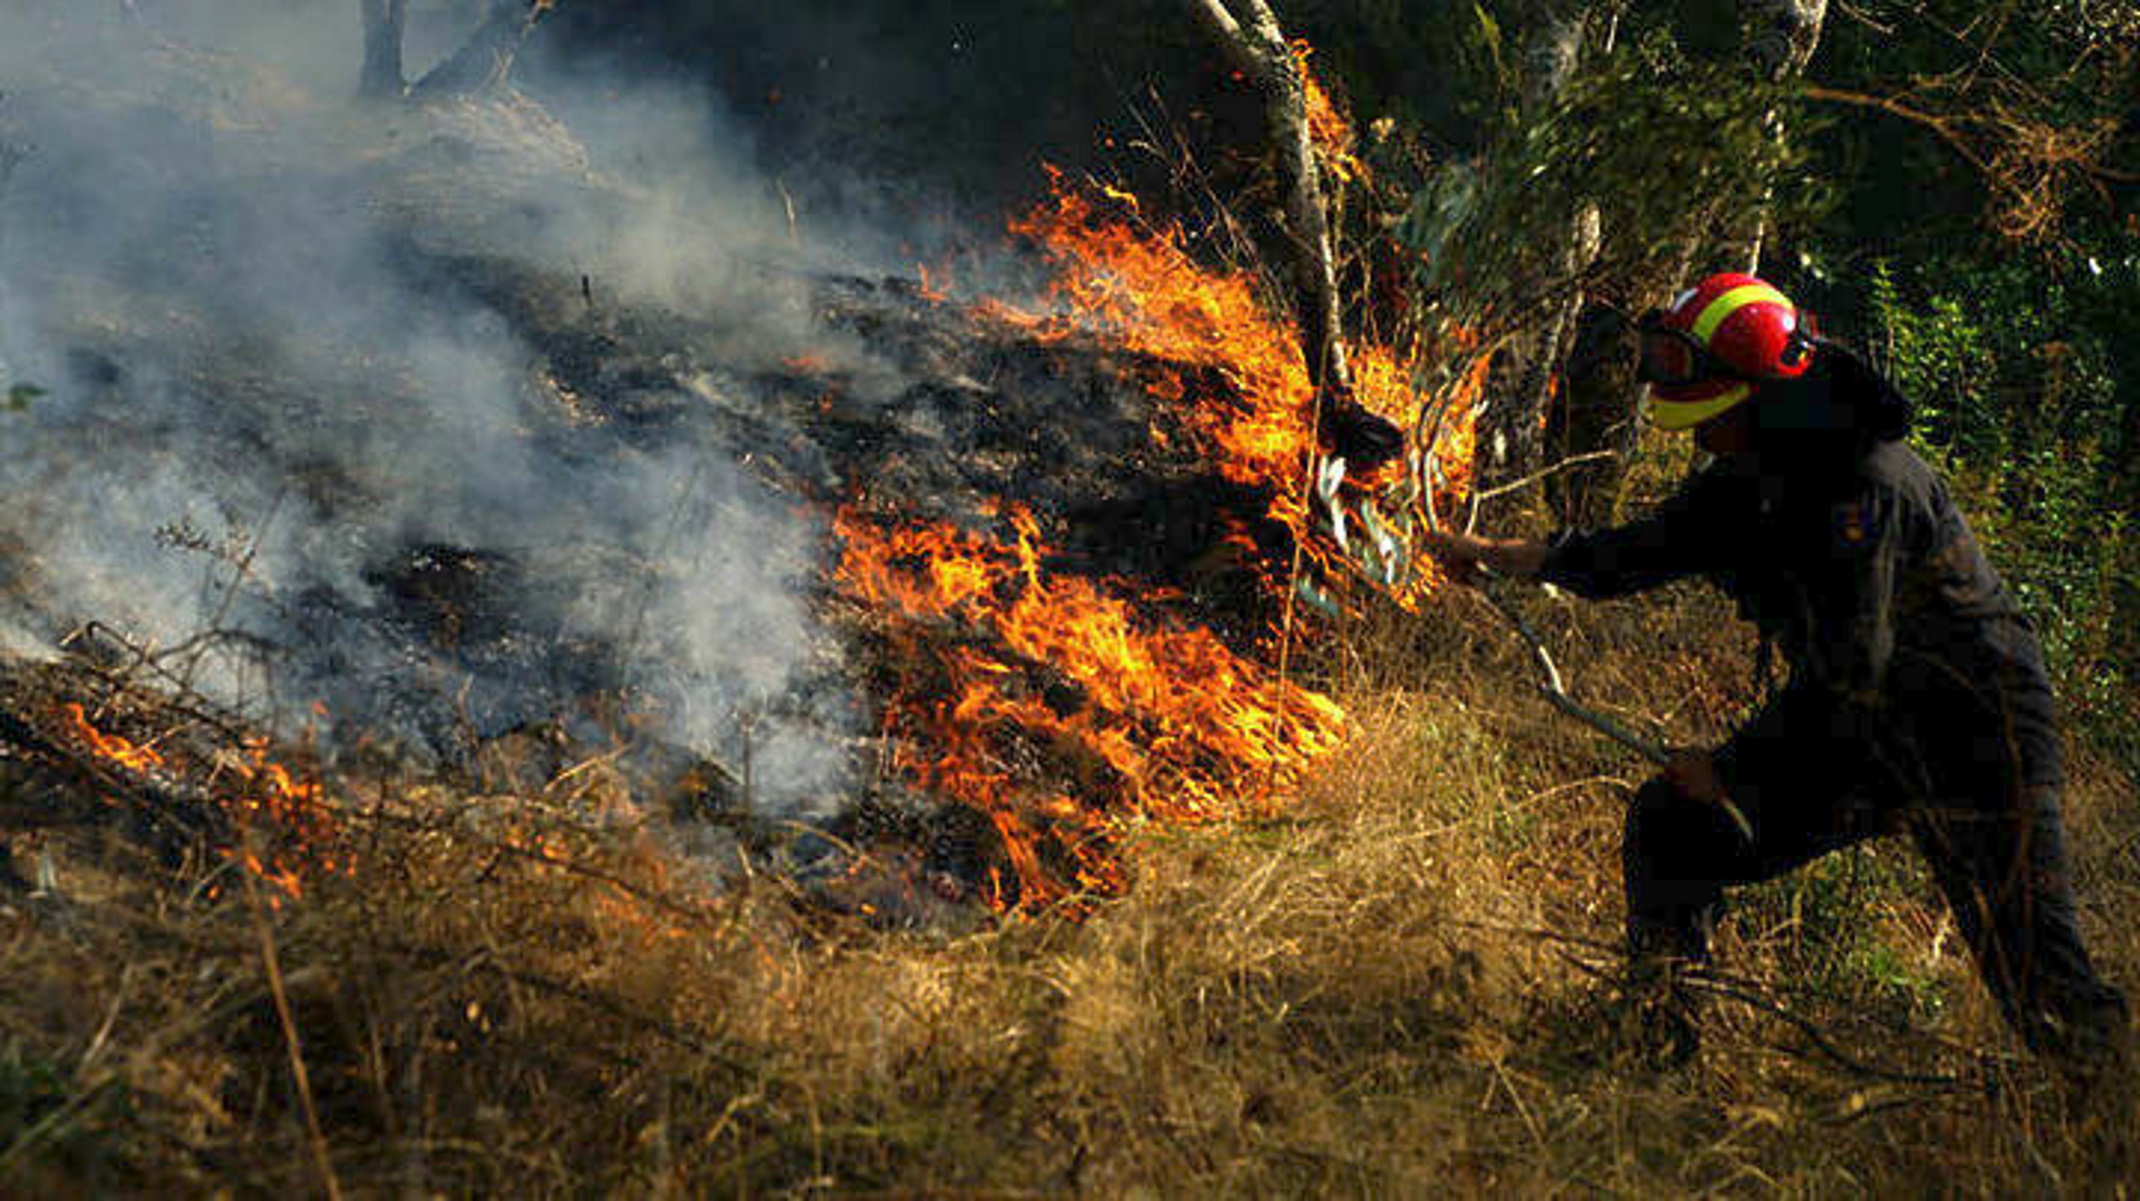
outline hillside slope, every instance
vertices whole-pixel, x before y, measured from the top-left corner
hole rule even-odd
[[[1908,846],[1881,842],[1746,893],[1722,933],[1701,1058],[1666,1074],[1643,1065],[1617,993],[1619,815],[1647,769],[1553,715],[1496,615],[1460,588],[1302,623],[1285,673],[1263,668],[1273,605],[1260,568],[1291,550],[1272,486],[1225,478],[1169,427],[1155,379],[1191,381],[1211,406],[1240,400],[1225,372],[956,303],[801,230],[762,190],[719,186],[720,144],[665,122],[670,96],[616,101],[641,176],[524,96],[413,110],[348,110],[243,57],[102,29],[105,74],[32,73],[10,112],[41,135],[7,194],[6,381],[44,389],[1,417],[0,828],[13,868],[0,893],[0,1185],[13,1192],[1322,1194],[2104,1192],[2122,1183],[2136,1137],[2130,1096],[2074,1095],[2003,1030]],[[869,609],[838,584],[829,542],[840,512],[1017,533],[986,593],[1039,594],[1041,573],[1125,591],[1131,630],[1202,631],[1238,691],[1327,698],[1349,716],[1342,748],[1231,775],[1245,793],[1167,821],[1175,766],[1130,780],[1107,735],[1179,731],[1106,697],[972,626]],[[1748,634],[1711,594],[1687,589],[1608,607],[1526,597],[1583,697],[1682,741],[1716,739],[1755,699]],[[2140,821],[2119,771],[2077,743],[2069,809],[2085,928],[2111,979],[2140,981]],[[962,665],[1040,723],[983,741],[1004,808],[937,804],[884,700],[904,689],[955,712]],[[1684,464],[1652,447],[1645,489],[1660,495]],[[985,281],[1012,290],[1028,263],[1006,254]]]

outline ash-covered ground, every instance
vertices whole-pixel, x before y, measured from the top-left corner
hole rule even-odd
[[[24,151],[0,195],[0,372],[17,403],[0,418],[0,629],[13,656],[43,658],[61,647],[152,658],[160,674],[252,721],[456,766],[486,740],[529,729],[583,748],[628,741],[712,765],[764,812],[822,818],[884,785],[874,732],[867,625],[827,587],[833,510],[983,523],[997,500],[1032,507],[1068,570],[1149,580],[1155,599],[1254,634],[1255,584],[1216,546],[1266,507],[1153,442],[1144,363],[1094,342],[1052,341],[982,318],[911,283],[899,231],[816,222],[758,174],[703,95],[591,81],[569,94],[359,106],[337,82],[355,69],[353,30],[237,21],[233,6],[169,5],[143,16],[53,17],[0,55],[8,80],[0,137]],[[1004,234],[979,228],[957,252],[968,294],[1029,288],[1034,280]]]

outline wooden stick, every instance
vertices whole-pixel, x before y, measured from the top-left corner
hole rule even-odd
[[[1670,762],[1671,754],[1665,747],[1636,733],[1609,717],[1577,702],[1567,691],[1559,671],[1543,641],[1520,611],[1503,595],[1497,579],[1488,577],[1479,589],[1494,608],[1513,626],[1529,648],[1544,677],[1538,690],[1556,709],[1629,748],[1660,767]],[[1742,810],[1727,797],[1719,796],[1717,804],[1748,843],[1754,842],[1753,828]]]
[[[276,1012],[283,1034],[294,1084],[299,1097],[312,1151],[328,1201],[340,1201],[342,1193],[320,1121],[283,977],[270,923],[259,896],[253,872],[241,872],[260,943],[265,970]]]

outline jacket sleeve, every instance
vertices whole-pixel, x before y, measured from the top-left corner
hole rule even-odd
[[[1719,562],[1721,529],[1726,523],[1730,498],[1726,481],[1712,471],[1694,478],[1645,518],[1601,531],[1563,531],[1552,536],[1539,578],[1587,598],[1609,598],[1643,591],[1686,576],[1714,570]]]

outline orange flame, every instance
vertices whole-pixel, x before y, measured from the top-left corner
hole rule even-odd
[[[305,874],[353,870],[353,864],[337,855],[334,823],[316,781],[303,780],[269,758],[266,738],[245,742],[246,760],[234,767],[243,786],[216,799],[237,828],[238,836],[224,854],[273,887],[280,896],[270,898],[272,903],[302,897]],[[171,769],[174,765],[159,751],[94,727],[80,703],[68,702],[61,705],[77,738],[95,755],[137,774]],[[254,846],[254,832],[272,836],[273,850]]]
[[[1017,507],[1005,514],[1016,535],[1008,544],[942,523],[879,528],[852,508],[839,513],[834,526],[846,545],[835,577],[842,591],[914,627],[947,625],[989,636],[942,651],[935,660],[952,687],[926,682],[893,702],[915,747],[901,747],[900,764],[919,784],[984,811],[1001,834],[1017,876],[1021,905],[1045,905],[1063,897],[1069,884],[1104,896],[1120,889],[1121,872],[1109,849],[1109,818],[1149,816],[1198,822],[1252,811],[1296,787],[1314,761],[1339,746],[1347,721],[1336,704],[1236,654],[1209,631],[1148,620],[1131,604],[1081,577],[1048,573],[1034,516]],[[1022,765],[1051,759],[1060,765],[1049,775],[1082,777],[1088,786],[1085,799],[1036,782]]]
[[[1305,106],[1310,138],[1320,163],[1340,184],[1364,181],[1370,176],[1367,167],[1357,156],[1355,133],[1310,68],[1313,47],[1303,39],[1292,43],[1295,65],[1305,93]]]
[[[1349,724],[1339,706],[1230,648],[1210,631],[1151,619],[1121,585],[1047,572],[1036,518],[1016,506],[1001,513],[1012,535],[992,538],[944,524],[879,525],[852,508],[834,520],[845,547],[836,577],[840,590],[890,619],[893,639],[913,653],[885,707],[899,768],[916,784],[983,811],[1001,836],[1014,881],[990,867],[984,893],[998,907],[1080,906],[1121,889],[1125,877],[1113,846],[1118,818],[1197,822],[1272,810],[1297,790],[1314,763],[1340,745]],[[1432,509],[1469,492],[1475,398],[1483,385],[1484,361],[1425,392],[1419,354],[1376,343],[1353,348],[1353,400],[1404,429],[1433,428],[1431,453],[1414,446],[1409,474],[1392,465],[1358,481],[1340,498],[1312,493],[1307,480],[1319,462],[1315,392],[1295,328],[1265,304],[1265,284],[1248,270],[1211,270],[1194,261],[1181,226],[1143,223],[1135,197],[1102,186],[1096,202],[1050,168],[1051,198],[1009,227],[1038,246],[1056,268],[1049,311],[1035,314],[992,299],[974,305],[976,316],[1015,325],[1044,342],[1094,336],[1151,360],[1136,370],[1168,419],[1151,431],[1162,444],[1177,430],[1223,477],[1267,496],[1267,512],[1308,556],[1308,579],[1352,579],[1340,527],[1347,512],[1361,520],[1383,563],[1404,559],[1407,569],[1370,576],[1382,592],[1407,607],[1439,582],[1407,544]],[[1306,69],[1315,138],[1342,173],[1350,159],[1351,132]],[[1272,559],[1264,576],[1273,593],[1296,587]],[[1257,539],[1237,523],[1225,539],[1254,551]],[[1155,591],[1131,592],[1148,606]]]
[[[1295,328],[1264,304],[1261,282],[1248,271],[1209,270],[1194,260],[1178,224],[1148,230],[1102,209],[1050,167],[1051,198],[1009,227],[1041,248],[1058,270],[1050,292],[1058,312],[1041,316],[993,301],[977,307],[980,315],[1030,328],[1039,337],[1059,339],[1085,329],[1163,362],[1147,376],[1147,385],[1226,479],[1269,491],[1269,514],[1309,550],[1326,578],[1345,574],[1313,533],[1313,512],[1301,482],[1317,449],[1313,417],[1317,398]],[[1432,398],[1415,383],[1426,364],[1394,347],[1371,343],[1352,348],[1353,399],[1406,431],[1415,429]],[[1484,379],[1483,360],[1462,378],[1444,387],[1434,449],[1441,504],[1468,494],[1473,456],[1474,404]],[[1439,582],[1439,574],[1427,569],[1394,599],[1408,605]],[[1201,381],[1205,374],[1217,376],[1219,387]]]
[[[166,764],[163,756],[152,748],[135,744],[122,736],[101,732],[88,721],[84,706],[73,701],[62,705],[70,720],[75,734],[96,754],[136,773],[143,773],[161,768]]]
[[[948,266],[939,267],[934,271],[925,263],[917,263],[918,293],[923,300],[933,304],[940,304],[949,300],[952,281]]]

